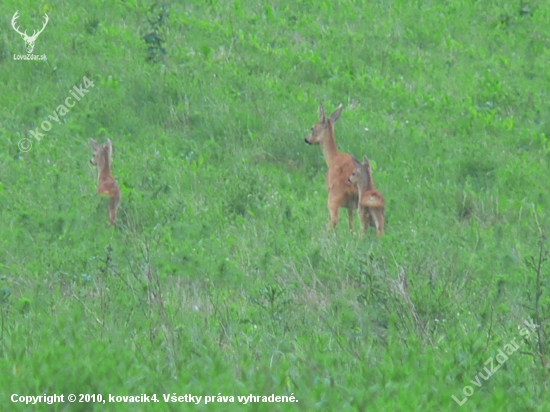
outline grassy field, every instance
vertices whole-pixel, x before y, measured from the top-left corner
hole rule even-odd
[[[116,1],[5,1],[0,4],[0,340],[0,410],[116,411],[237,410],[272,411],[548,411],[550,351],[548,233],[550,226],[550,95],[550,3],[541,0],[297,1],[246,2],[241,0],[188,2]],[[334,232],[327,231],[326,165],[319,147],[304,143],[321,101],[329,114],[342,102],[344,109],[335,131],[339,150],[372,159],[376,184],[387,200],[387,233],[379,241],[372,230],[362,238],[358,218],[350,235],[345,210]],[[113,170],[123,192],[116,228],[108,225],[107,200],[96,195],[97,172],[91,164],[90,137],[115,143]],[[47,60],[25,61],[13,56],[26,55],[24,40],[10,26],[16,10],[21,31],[39,30],[47,12],[50,22],[36,40],[33,54],[47,56]],[[27,405],[12,402],[12,396],[65,395],[65,403]],[[297,403],[243,402],[242,395],[295,397]],[[109,396],[133,396],[157,394],[158,403],[109,402]],[[198,405],[164,401],[164,395],[203,396]],[[101,395],[106,402],[67,402],[69,394]],[[70,96],[75,106],[61,111]]]

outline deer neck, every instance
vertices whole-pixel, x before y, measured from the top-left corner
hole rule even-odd
[[[360,197],[366,192],[371,189],[370,186],[369,181],[367,180],[363,180],[359,182],[358,182],[357,186]]]
[[[366,190],[374,190],[376,189],[372,176],[372,172],[369,165],[369,167],[367,170]]]
[[[321,146],[324,157],[329,168],[332,162],[339,154],[336,144],[334,134],[334,126],[330,121],[326,132],[327,134],[326,139],[322,141]]]
[[[106,155],[98,165],[98,181],[107,177],[111,176],[110,166],[110,162]]]

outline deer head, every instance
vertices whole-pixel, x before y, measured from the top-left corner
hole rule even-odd
[[[20,34],[25,42],[28,55],[32,52],[34,48],[35,42],[39,34],[43,31],[47,24],[49,20],[49,18],[47,14],[44,15],[45,21],[42,28],[38,32],[34,31],[32,36],[27,35],[26,31],[22,33],[16,26],[16,20],[19,16],[18,17],[18,12],[17,10],[11,21],[13,29],[19,34]]]

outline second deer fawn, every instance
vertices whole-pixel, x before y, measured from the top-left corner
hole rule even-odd
[[[105,146],[101,146],[93,137],[90,141],[94,150],[94,154],[90,162],[98,167],[98,184],[97,191],[99,195],[107,194],[110,199],[109,206],[109,217],[110,225],[114,225],[121,196],[120,188],[117,182],[114,178],[111,171],[111,167],[113,147],[110,139],[107,139]]]
[[[326,184],[329,192],[328,203],[328,207],[330,215],[330,222],[327,229],[333,229],[336,225],[338,221],[339,208],[343,207],[348,209],[348,214],[349,230],[353,232],[353,214],[358,202],[357,187],[349,182],[348,178],[354,170],[354,166],[352,162],[352,156],[346,153],[340,153],[337,148],[334,135],[334,124],[340,117],[343,106],[341,105],[327,118],[325,114],[324,106],[320,103],[319,108],[319,121],[313,126],[310,134],[305,138],[305,142],[311,145],[316,144],[320,144],[328,169],[326,179]]]
[[[378,236],[382,236],[384,229],[385,199],[381,193],[376,188],[372,176],[372,169],[368,157],[365,155],[363,164],[353,157],[352,159],[355,169],[349,177],[349,182],[353,184],[357,185],[359,196],[359,204],[358,202],[359,213],[363,227],[363,232],[366,232],[371,222],[376,228]]]

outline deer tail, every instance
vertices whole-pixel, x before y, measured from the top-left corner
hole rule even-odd
[[[364,207],[375,209],[382,209],[382,211],[385,207],[385,201],[383,197],[377,192],[366,192],[362,199],[361,200],[361,205]]]

